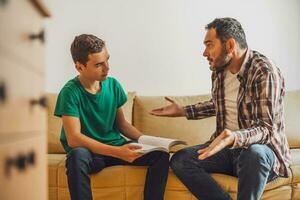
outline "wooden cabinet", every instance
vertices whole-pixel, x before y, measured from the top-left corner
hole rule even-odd
[[[43,16],[41,10],[42,8],[40,0],[0,0],[0,200],[47,200],[47,174],[46,151],[47,147],[46,138],[46,105],[47,103],[44,97],[44,81],[45,77],[44,60],[44,47],[45,43],[43,35]]]
[[[23,199],[30,200],[43,200],[47,199],[47,192],[46,159],[46,155],[45,134],[40,132],[32,132],[22,137],[13,136],[5,141],[1,141],[0,146],[0,166],[1,170],[0,177],[0,188],[1,192],[0,195],[0,199],[7,200],[19,200]]]

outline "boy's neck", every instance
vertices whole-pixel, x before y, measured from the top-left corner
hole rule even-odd
[[[81,84],[84,88],[84,89],[93,94],[95,94],[101,91],[101,84],[100,86],[99,81],[95,80],[89,80],[84,77],[80,75],[79,74],[78,78]]]

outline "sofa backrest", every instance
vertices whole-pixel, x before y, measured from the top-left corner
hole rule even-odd
[[[285,128],[286,128],[285,132],[287,136],[290,148],[300,148],[300,90],[296,90],[298,91],[293,91],[287,92],[284,103],[285,113]]]
[[[48,95],[47,93],[48,105],[47,109],[48,115],[48,129],[47,133],[48,137],[48,153],[65,153],[65,152],[60,142],[60,134],[62,126],[62,122],[61,118],[57,117],[56,118],[53,114],[56,103],[57,98],[57,94],[49,93]],[[135,92],[128,92],[127,95],[128,100],[124,106],[124,113],[125,117],[128,122],[132,123],[132,114],[133,104],[135,96]]]
[[[54,116],[54,110],[56,103],[57,98],[57,94],[49,94],[51,93],[47,94],[48,104],[47,110],[48,114],[48,134],[47,132],[48,138],[48,153],[63,153],[65,152],[60,142],[60,135],[62,124],[62,120],[59,118]]]
[[[168,105],[168,102],[161,96],[137,96],[134,92],[130,92],[127,94],[128,100],[124,107],[125,118],[137,128],[146,134],[157,136],[181,139],[187,141],[189,146],[206,142],[215,130],[216,118],[212,117],[200,120],[188,120],[184,117],[176,118],[158,117],[150,115],[149,113],[152,109]],[[288,92],[285,99],[285,115],[286,133],[290,147],[293,148],[300,148],[300,90]],[[48,153],[65,153],[59,141],[61,128],[62,124],[61,119],[53,115],[57,94],[47,94],[48,102]],[[182,105],[194,104],[200,101],[210,100],[210,95],[199,95],[197,96],[169,97]]]
[[[202,143],[207,141],[210,137],[214,131],[216,126],[216,118],[212,117],[200,120],[188,120],[184,117],[175,118],[163,117],[159,117],[148,114],[152,109],[162,107],[169,104],[162,96],[154,97],[140,96],[136,96],[134,105],[133,122],[134,126],[146,134],[177,139],[181,139],[186,141],[190,145],[194,145]],[[197,96],[187,96],[169,97],[176,101],[180,105],[185,105],[194,104],[200,101],[205,101],[211,98],[209,95],[201,95]]]
[[[166,105],[169,103],[162,97],[158,97],[136,96],[134,106],[134,111],[133,116],[134,120],[133,125],[146,134],[165,137],[182,139],[188,142],[188,145],[194,145],[203,143],[207,141],[215,130],[216,122],[216,117],[211,117],[206,119],[196,120],[188,120],[184,117],[180,118],[168,118],[152,116],[148,114],[152,109],[161,107]],[[285,116],[286,134],[290,148],[300,148],[300,90],[294,91],[287,92],[285,99]],[[171,99],[175,100],[181,105],[187,105],[196,103],[205,100],[209,100],[210,96],[206,95],[201,95],[197,96],[193,96],[171,97]]]

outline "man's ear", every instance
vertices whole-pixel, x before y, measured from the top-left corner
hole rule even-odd
[[[232,38],[231,38],[227,40],[226,43],[226,50],[228,54],[230,54],[235,50],[237,42],[236,44],[236,41]]]

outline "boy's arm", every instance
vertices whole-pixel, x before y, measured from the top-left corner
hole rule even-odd
[[[142,133],[132,125],[129,123],[127,121],[124,116],[124,115],[122,107],[120,107],[119,109],[118,107],[116,118],[116,124],[118,128],[119,128],[123,135],[129,138],[134,140],[138,140],[139,137],[142,136]]]
[[[68,143],[68,145],[72,148],[80,147],[84,147],[97,154],[105,155],[115,157],[130,162],[134,161],[137,158],[141,156],[142,155],[137,153],[133,150],[140,148],[140,147],[131,144],[127,144],[119,147],[120,146],[113,146],[104,144],[84,135],[79,131],[81,130],[80,121],[78,117],[66,116],[62,116],[63,126],[64,127]]]

